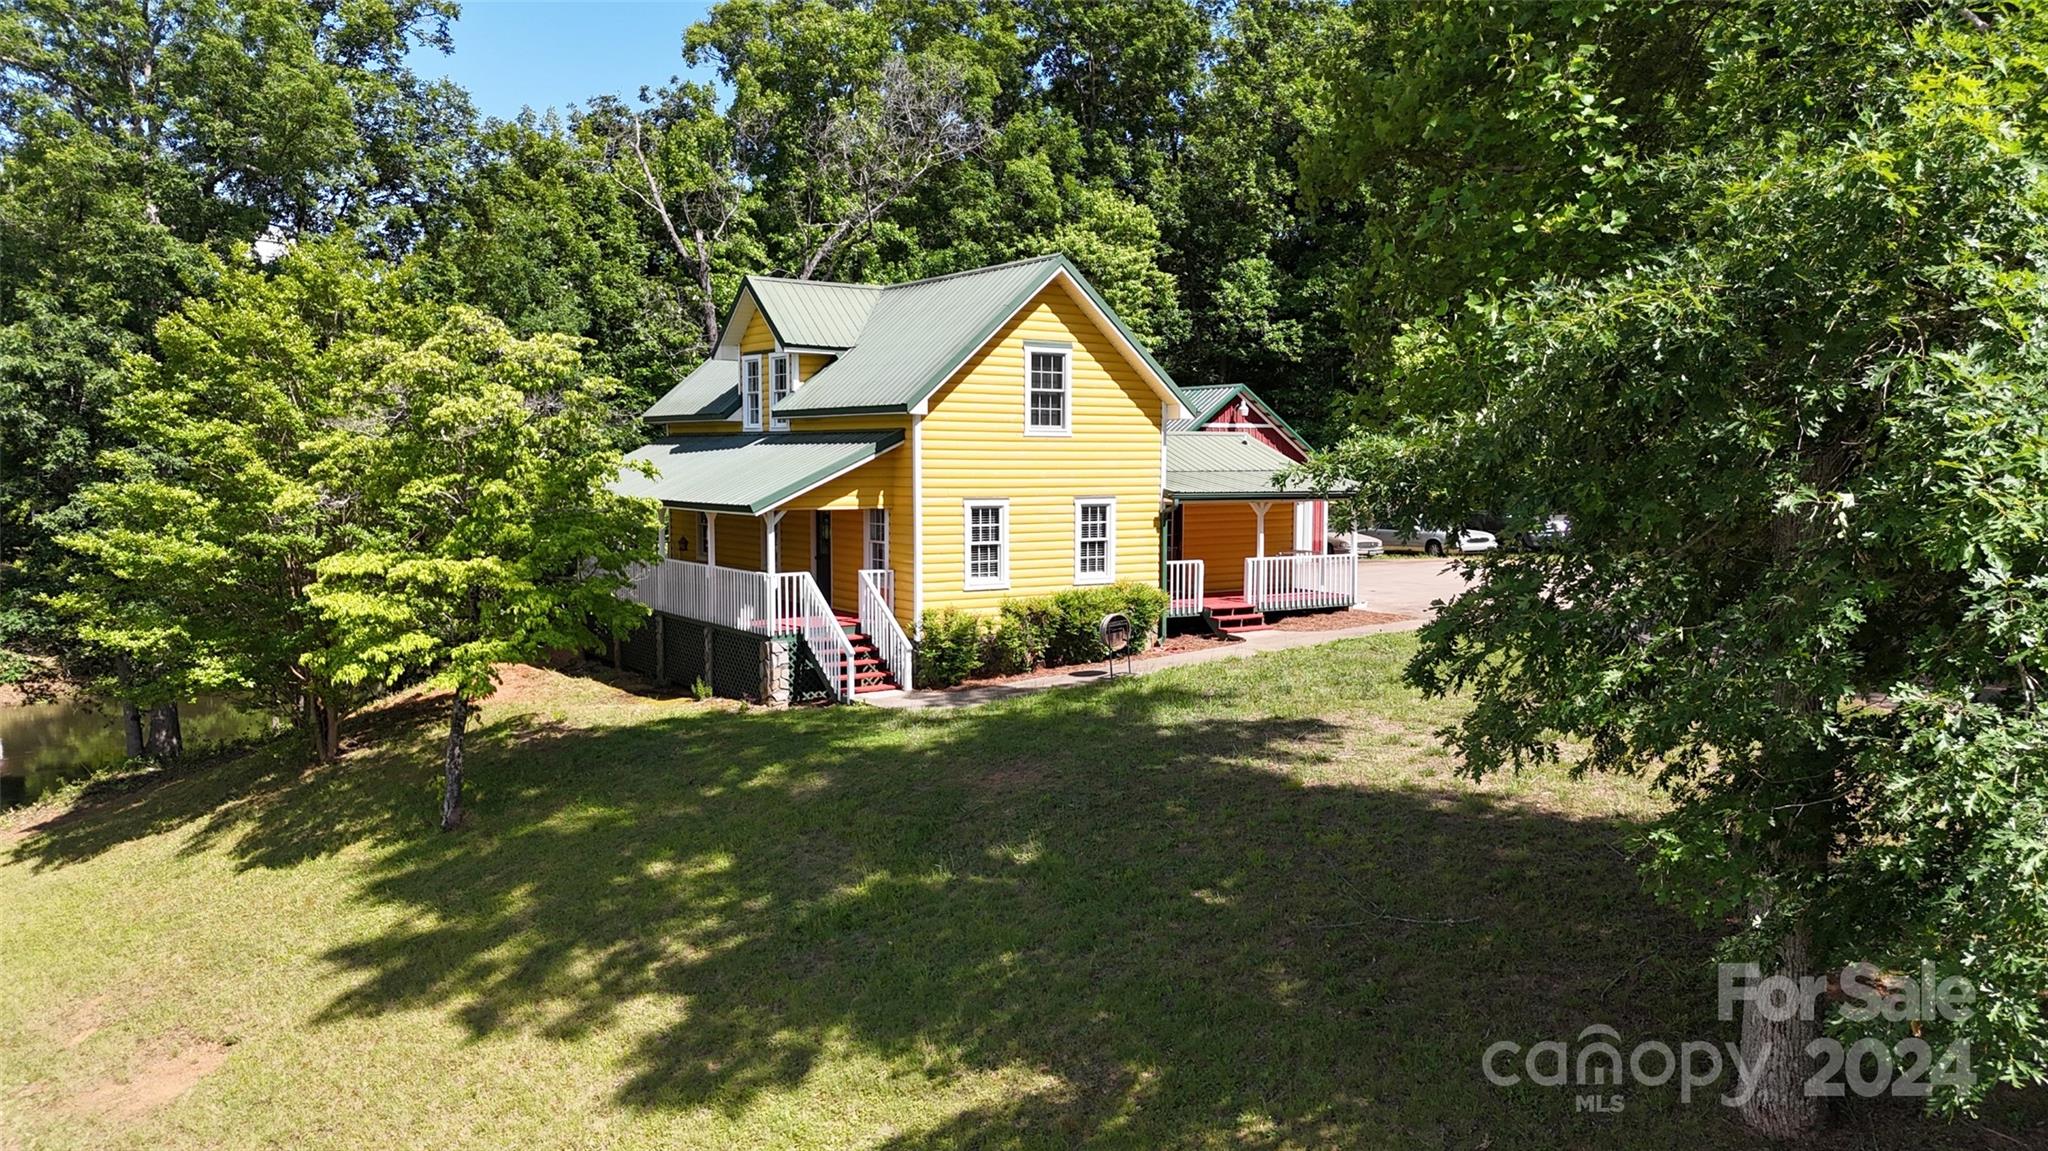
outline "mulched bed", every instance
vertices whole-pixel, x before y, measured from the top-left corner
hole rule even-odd
[[[1341,610],[1306,613],[1269,618],[1273,629],[1287,631],[1317,631],[1338,630],[1375,624],[1396,622],[1416,617],[1397,613],[1366,611]]]
[[[1235,639],[1217,637],[1202,633],[1189,633],[1170,636],[1161,644],[1136,653],[1133,658],[1136,663],[1178,653],[1230,646],[1242,642]],[[957,691],[999,685],[1092,669],[1100,672],[1106,665],[1106,660],[1093,663],[1043,667],[1010,675],[973,678],[951,687],[932,690]],[[1120,668],[1124,661],[1120,656],[1116,662]]]

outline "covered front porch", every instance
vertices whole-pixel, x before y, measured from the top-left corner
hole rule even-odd
[[[1195,433],[1169,436],[1166,484],[1168,527],[1164,585],[1169,595],[1169,618],[1207,616],[1225,631],[1253,630],[1264,625],[1264,613],[1351,608],[1362,603],[1356,554],[1325,552],[1325,493],[1284,479],[1293,462],[1262,442],[1232,434]]]
[[[667,437],[633,454],[656,474],[630,473],[620,487],[663,503],[662,560],[641,569],[623,594],[667,616],[768,637],[800,638],[841,700],[869,691],[911,686],[912,650],[899,614],[885,494],[900,433]]]

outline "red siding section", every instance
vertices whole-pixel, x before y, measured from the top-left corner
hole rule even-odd
[[[1240,432],[1269,445],[1296,462],[1305,461],[1306,455],[1298,444],[1275,424],[1260,408],[1241,397],[1234,400],[1202,426],[1202,430]],[[1317,554],[1327,551],[1328,524],[1327,502],[1317,501],[1313,506],[1314,537],[1311,550]]]

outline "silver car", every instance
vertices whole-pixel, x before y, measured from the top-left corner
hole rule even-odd
[[[1428,528],[1415,525],[1405,528],[1383,527],[1376,526],[1369,529],[1371,534],[1379,538],[1388,551],[1400,550],[1419,551],[1431,556],[1442,556],[1454,548],[1462,553],[1473,554],[1494,550],[1499,544],[1492,533],[1471,529],[1464,529],[1453,532],[1447,529]]]

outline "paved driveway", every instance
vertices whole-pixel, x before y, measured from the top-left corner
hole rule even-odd
[[[1360,587],[1367,609],[1430,618],[1434,616],[1433,602],[1453,598],[1467,586],[1446,560],[1415,556],[1385,556],[1363,560],[1360,569]]]

